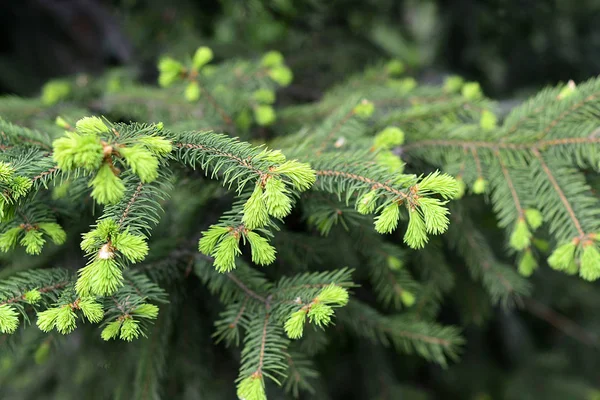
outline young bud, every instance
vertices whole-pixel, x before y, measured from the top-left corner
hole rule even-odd
[[[156,319],[158,315],[159,309],[156,305],[150,304],[148,303],[144,303],[135,308],[132,314],[143,318],[152,319]]]
[[[439,194],[444,199],[454,199],[459,190],[458,184],[456,179],[450,175],[436,171],[435,171],[422,179],[418,184],[419,193],[430,191]]]
[[[333,309],[329,306],[323,303],[318,302],[312,305],[309,310],[308,314],[309,322],[313,323],[319,327],[323,327],[328,325],[331,321],[331,317],[332,317],[334,313]]]
[[[525,277],[531,276],[538,266],[538,264],[532,253],[528,248],[523,255],[518,265],[518,270],[521,275]]]
[[[406,232],[404,236],[404,242],[410,247],[414,249],[418,249],[424,247],[428,240],[426,232],[426,228],[425,223],[419,212],[416,210],[410,210],[409,213],[409,223]]]
[[[96,302],[90,298],[80,299],[78,306],[82,311],[84,315],[89,321],[93,323],[97,323],[101,321],[104,316],[104,312],[101,304]]]
[[[485,131],[489,131],[494,129],[498,126],[497,125],[498,120],[495,114],[488,110],[484,110],[481,115],[480,122],[480,127]]]
[[[372,213],[375,209],[377,202],[377,198],[378,198],[376,190],[372,190],[362,195],[358,200],[357,199],[356,208],[359,213],[364,215]]]
[[[120,339],[131,342],[133,340],[138,338],[140,333],[140,329],[137,321],[131,318],[125,318],[122,323],[120,333]]]
[[[239,236],[234,234],[227,234],[215,248],[213,253],[214,259],[214,265],[219,273],[228,272],[235,269],[235,260],[236,256],[241,254],[239,247]]]
[[[65,136],[55,140],[53,143],[53,159],[61,170],[69,171],[78,168],[83,168],[89,171],[95,171],[100,165],[104,157],[102,145],[97,137],[92,135],[80,135],[74,132],[68,132]]]
[[[116,204],[123,196],[125,191],[125,187],[121,179],[115,175],[108,164],[103,164],[94,178],[90,183],[89,186],[93,187],[91,195],[99,204]]]
[[[266,225],[269,219],[267,208],[263,196],[263,189],[259,182],[255,187],[253,193],[245,204],[243,210],[242,222],[247,228],[252,230]]]
[[[114,235],[112,245],[115,248],[132,263],[140,262],[145,258],[148,253],[148,246],[143,236],[131,234],[128,230]]]
[[[532,235],[528,228],[527,224],[524,219],[520,218],[515,225],[509,241],[511,247],[516,250],[522,250],[530,246],[531,240]]]
[[[535,230],[541,226],[543,222],[543,217],[540,211],[539,211],[535,209],[526,209],[525,212],[525,218],[530,227],[534,230]]]
[[[57,116],[55,122],[56,125],[64,129],[70,129],[71,127],[71,126],[65,119],[60,116]]]
[[[10,334],[14,333],[17,329],[19,324],[18,315],[17,311],[14,308],[7,304],[2,304],[4,305],[0,305],[0,332],[6,334]]]
[[[579,275],[584,279],[590,281],[594,281],[600,278],[600,253],[597,247],[593,244],[586,244],[583,249],[583,253],[581,257],[581,263],[579,271]]]
[[[458,93],[461,89],[464,83],[464,81],[462,77],[458,76],[450,76],[445,79],[443,86],[443,90],[448,93]]]
[[[59,308],[56,315],[55,326],[58,332],[64,335],[68,334],[74,331],[76,327],[76,320],[77,316],[70,306],[66,305]]]
[[[38,312],[37,315],[38,319],[37,320],[37,325],[42,332],[47,332],[51,331],[54,327],[60,311],[60,308],[50,308],[42,312]]]
[[[344,288],[340,286],[334,284],[330,284],[322,289],[316,298],[319,302],[331,305],[342,306],[346,305],[349,300],[349,296],[348,291]]]
[[[194,70],[198,70],[208,63],[213,59],[213,53],[211,49],[203,46],[198,48],[194,54],[192,62]]]
[[[291,339],[298,339],[302,337],[305,322],[307,313],[305,310],[301,309],[292,313],[286,321],[284,325],[284,329],[287,335]]]
[[[186,87],[184,94],[187,101],[191,102],[195,102],[199,99],[201,94],[201,90],[199,85],[198,82],[194,81],[189,83]]]
[[[469,83],[465,83],[461,90],[462,96],[466,98],[468,100],[475,100],[481,98],[483,95],[479,83],[475,82],[467,82]]]
[[[25,292],[23,296],[24,300],[28,302],[30,304],[34,304],[41,300],[41,293],[40,291],[36,289],[32,289],[32,290]]]
[[[276,252],[274,247],[270,245],[267,239],[261,236],[254,232],[249,231],[246,235],[247,238],[250,243],[252,255],[252,261],[259,265],[267,265],[272,263],[275,261],[275,257]]]
[[[457,192],[456,197],[455,195],[454,199],[459,199],[463,197],[466,191],[467,186],[461,176],[457,176],[456,179],[458,189]]]
[[[404,132],[400,129],[396,127],[387,127],[376,135],[374,139],[374,148],[390,149],[396,146],[401,145],[404,141]]]
[[[90,117],[86,117],[82,118],[76,122],[76,131],[83,135],[94,135],[102,133],[108,132],[109,128],[105,125],[101,118],[94,116]]]
[[[264,198],[269,214],[277,218],[282,218],[288,215],[291,211],[292,207],[291,200],[288,196],[288,191],[283,182],[276,178],[269,178],[266,183],[264,193]]]
[[[369,118],[373,113],[375,109],[375,107],[373,103],[365,99],[360,103],[354,107],[353,112],[359,117],[365,119]]]
[[[403,290],[400,295],[402,303],[407,307],[411,307],[415,302],[415,298],[414,294],[408,291],[404,290]]]
[[[260,89],[253,92],[252,96],[256,102],[260,103],[261,104],[273,104],[275,101],[275,94],[272,90],[266,89]]]
[[[302,163],[295,160],[287,160],[273,170],[277,174],[283,174],[287,176],[296,190],[304,191],[310,188],[316,180],[316,176],[315,172],[308,163]]]
[[[162,87],[167,87],[174,83],[178,79],[180,75],[183,70],[182,64],[175,60],[169,57],[165,57],[160,60],[158,64],[159,74],[159,85]]]
[[[572,241],[562,245],[555,249],[551,255],[547,260],[550,267],[557,270],[564,270],[568,268],[574,262],[575,256],[576,244]]]
[[[392,203],[384,208],[381,214],[375,218],[375,230],[382,234],[390,233],[396,229],[400,215],[400,211],[398,203]]]
[[[106,341],[110,340],[111,339],[116,338],[120,331],[122,323],[121,321],[115,321],[110,323],[102,330],[101,334],[101,338]]]
[[[38,224],[38,228],[43,232],[50,237],[53,242],[58,245],[63,244],[66,240],[66,233],[62,227],[58,223],[43,222]]]
[[[44,105],[51,105],[55,104],[64,99],[68,97],[71,91],[71,87],[69,83],[70,82],[55,80],[47,83],[42,87],[41,100]]]
[[[397,271],[403,268],[403,264],[402,260],[396,257],[392,256],[388,256],[387,259],[387,264],[389,269],[393,271]]]
[[[563,87],[558,96],[558,99],[561,100],[569,97],[575,93],[576,91],[576,85],[573,80],[571,80]]]
[[[143,136],[138,139],[139,143],[143,145],[151,152],[156,156],[164,156],[172,152],[173,147],[171,141],[159,136]]]
[[[391,60],[386,64],[385,68],[386,72],[390,75],[400,75],[404,72],[405,68],[403,63],[399,60]]]
[[[239,399],[250,400],[267,400],[264,386],[264,382],[262,374],[254,374],[247,377],[240,381],[237,388],[237,396]]]
[[[283,56],[280,52],[276,51],[269,51],[262,57],[261,62],[261,66],[266,67],[273,67],[282,65],[284,61],[284,57]]]
[[[281,86],[284,87],[288,86],[293,80],[293,73],[288,67],[284,66],[276,66],[269,71],[269,77]]]
[[[448,209],[443,206],[447,203],[435,198],[424,197],[419,200],[419,207],[424,217],[426,232],[432,234],[441,234],[447,230],[449,223],[448,215],[449,213]]]
[[[274,109],[269,105],[259,105],[254,108],[254,118],[258,125],[263,126],[267,126],[272,124],[276,119],[276,115]]]
[[[487,185],[487,181],[482,177],[478,177],[476,181],[474,183],[472,189],[474,194],[483,194],[486,190]]]
[[[8,230],[0,235],[0,251],[7,252],[11,250],[16,244],[19,236],[23,230],[21,227],[15,227]]]
[[[34,255],[40,254],[42,249],[45,242],[42,232],[35,229],[29,229],[25,234],[21,240],[20,244],[25,247],[25,251],[29,254]]]
[[[212,225],[207,231],[202,232],[202,236],[199,242],[199,251],[206,255],[211,255],[213,252],[217,244],[221,239],[224,235],[228,233],[230,229],[226,227],[216,225]]]

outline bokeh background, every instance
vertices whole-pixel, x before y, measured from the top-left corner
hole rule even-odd
[[[319,97],[323,90],[349,73],[382,58],[400,58],[424,79],[437,80],[440,74],[452,72],[480,82],[488,95],[498,99],[524,96],[542,86],[569,80],[580,81],[600,73],[600,2],[596,0],[246,0],[195,1],[189,0],[20,0],[0,2],[0,92],[27,95],[35,94],[43,83],[52,77],[83,72],[98,73],[109,67],[128,66],[136,68],[147,81],[154,81],[156,59],[161,53],[184,55],[201,43],[212,47],[220,58],[260,54],[269,48],[283,52],[294,71],[295,82],[286,93],[296,101],[309,101]]]

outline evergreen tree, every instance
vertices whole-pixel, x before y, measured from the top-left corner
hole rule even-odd
[[[572,293],[564,298],[590,310],[596,305],[592,282],[600,277],[598,180],[598,79],[546,89],[504,116],[476,83],[452,75],[441,85],[418,84],[399,59],[378,64],[330,89],[323,98],[310,104],[278,106],[276,92],[294,79],[282,54],[271,50],[258,59],[233,59],[215,63],[212,49],[202,46],[183,60],[165,54],[158,63],[158,86],[141,84],[130,71],[114,71],[100,77],[81,76],[48,82],[38,98],[5,97],[0,100],[0,219],[0,249],[3,253],[0,286],[0,342],[3,349],[0,370],[0,393],[7,398],[140,398],[237,398],[252,400],[295,397],[341,398],[335,372],[347,373],[343,362],[366,369],[350,371],[357,381],[348,384],[357,398],[427,398],[428,393],[403,381],[424,365],[438,365],[457,381],[467,379],[476,357],[458,362],[470,335],[456,321],[448,323],[443,309],[452,303],[465,324],[485,321],[493,305],[510,315],[520,305],[543,317],[553,312],[543,303],[553,293]],[[560,375],[569,344],[558,343],[552,355],[533,354],[499,390],[503,398],[582,398],[595,395],[591,369]],[[597,339],[563,317],[558,324],[569,335],[593,345]],[[530,385],[527,377],[540,367],[557,376],[548,387]],[[481,383],[464,392],[473,395],[494,385]],[[455,390],[441,381],[437,395]],[[344,346],[355,346],[354,355],[344,352]]]

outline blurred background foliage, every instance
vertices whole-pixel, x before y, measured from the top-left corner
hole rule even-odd
[[[400,58],[424,79],[438,80],[441,74],[456,73],[480,82],[488,95],[496,98],[519,97],[533,92],[542,86],[572,79],[579,82],[600,72],[600,2],[592,0],[245,0],[195,1],[191,0],[23,0],[0,2],[0,92],[32,95],[51,77],[82,72],[97,73],[108,67],[123,65],[135,67],[147,81],[154,82],[156,58],[165,53],[181,56],[200,43],[212,47],[220,58],[252,56],[275,48],[283,53],[294,71],[296,80],[287,92],[296,102],[316,99],[331,84],[379,59]]]

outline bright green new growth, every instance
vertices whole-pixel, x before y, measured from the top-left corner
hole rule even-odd
[[[213,59],[213,53],[211,49],[207,47],[203,46],[198,48],[194,54],[192,62],[193,67],[195,70],[199,70]]]
[[[600,252],[596,245],[587,243],[583,245],[583,250],[581,258],[581,263],[579,271],[579,275],[586,280],[593,281],[600,278]]]
[[[184,94],[186,99],[190,102],[196,102],[200,97],[201,93],[201,89],[198,83],[199,82],[194,81],[187,84]]]
[[[266,204],[263,198],[263,189],[261,184],[257,183],[253,192],[248,201],[244,204],[242,222],[248,229],[256,229],[265,226],[269,220],[269,216]]]
[[[461,92],[464,97],[469,100],[475,100],[482,97],[483,95],[481,88],[479,83],[475,82],[466,82],[462,87]]]
[[[531,276],[536,269],[537,269],[538,265],[537,261],[530,250],[526,250],[523,255],[518,265],[518,270],[520,274],[526,277]]]
[[[98,169],[103,159],[103,147],[97,136],[89,134],[84,135],[74,132],[67,132],[65,136],[54,141],[53,146],[53,158],[60,169],[67,171],[71,171],[77,168],[83,168],[89,171],[94,171]]]
[[[458,76],[449,76],[444,80],[443,89],[445,92],[450,93],[455,93],[460,92],[462,88],[464,83],[464,79],[462,77]]]
[[[264,198],[268,213],[275,218],[282,218],[286,216],[291,212],[292,206],[292,201],[289,196],[289,192],[284,183],[284,182],[276,178],[271,178],[266,181],[263,197]]]
[[[518,250],[523,250],[530,246],[532,234],[529,229],[525,220],[521,218],[517,222],[513,231],[510,237],[510,245],[513,249]]]
[[[249,242],[251,247],[251,254],[253,262],[259,265],[266,265],[270,264],[274,262],[276,257],[276,252],[274,247],[270,245],[267,239],[261,236],[254,232],[248,231],[245,235]]]
[[[481,116],[480,123],[480,127],[485,131],[490,131],[496,128],[497,127],[498,119],[495,114],[488,110],[484,110]]]
[[[44,332],[48,332],[55,328],[60,333],[64,335],[68,334],[74,331],[76,327],[76,320],[77,316],[71,307],[71,305],[66,305],[54,308],[50,308],[37,314],[38,317],[37,322],[38,327]]]
[[[143,183],[148,183],[154,181],[158,176],[158,168],[159,164],[158,160],[151,152],[141,145],[135,145],[130,147],[120,147],[119,152],[125,159],[132,172],[139,176]]]
[[[361,118],[366,119],[368,118],[374,113],[375,109],[375,105],[371,102],[367,100],[362,100],[359,104],[355,106],[353,110],[354,114],[355,114]]]
[[[38,303],[41,299],[41,292],[35,288],[24,293],[23,296],[24,300],[30,304],[34,304]]]
[[[42,232],[35,229],[30,229],[25,231],[25,233],[20,241],[20,244],[25,247],[25,251],[29,254],[36,255],[40,253],[42,249],[45,242]]]
[[[236,231],[235,233],[230,233],[224,236],[224,237],[214,249],[214,250],[211,254],[214,258],[214,265],[218,272],[229,272],[235,268],[235,260],[236,256],[240,255],[241,251],[239,246],[240,235]]]
[[[237,391],[237,395],[239,399],[250,400],[265,400],[267,399],[264,386],[264,381],[261,375],[253,375],[243,379],[238,385]]]
[[[263,104],[264,105],[257,105],[254,109],[254,117],[258,125],[267,126],[272,124],[276,121],[276,116],[275,111],[272,106]]]
[[[486,190],[488,183],[484,178],[480,177],[478,177],[476,181],[474,183],[472,189],[474,194],[483,194]]]
[[[401,145],[404,141],[404,132],[400,129],[396,127],[387,127],[382,131],[377,134],[374,139],[374,148],[389,149]]]
[[[122,323],[120,329],[120,336],[119,334],[120,339],[130,342],[138,338],[141,333],[139,325],[137,321],[132,318],[125,318]]]
[[[230,228],[216,225],[212,225],[207,231],[203,232],[199,244],[198,248],[200,252],[206,255],[211,255],[218,243],[224,235],[230,232]]]
[[[293,78],[293,73],[288,67],[284,66],[276,66],[269,70],[269,77],[281,86],[286,87],[292,82]]]
[[[0,305],[0,333],[10,334],[14,333],[18,327],[19,323],[17,311],[14,308],[7,304],[2,304],[4,305]]]
[[[375,218],[375,230],[381,234],[385,234],[390,233],[396,229],[400,216],[400,209],[398,203],[393,203],[386,206],[383,210],[380,215]]]
[[[526,209],[524,213],[525,213],[525,218],[530,227],[534,230],[535,230],[541,226],[543,222],[543,218],[542,214],[539,210],[533,209]]]
[[[416,210],[409,210],[409,221],[407,229],[404,236],[404,242],[412,248],[418,249],[424,247],[428,241],[426,225],[420,213]]]
[[[349,293],[345,288],[338,286],[334,284],[330,284],[321,290],[321,292],[316,296],[316,301],[324,303],[330,305],[340,306],[344,306],[348,303],[349,299]]]
[[[152,319],[156,319],[158,315],[159,309],[156,305],[147,303],[145,303],[140,305],[133,310],[132,314],[138,316],[142,318]]]
[[[283,174],[291,181],[293,188],[299,191],[304,191],[309,189],[314,183],[316,179],[315,171],[311,169],[309,164],[299,162],[296,160],[288,160],[276,167],[273,171],[273,173],[279,175]]]
[[[115,175],[109,164],[103,164],[94,178],[90,181],[89,186],[93,188],[91,195],[99,204],[115,204],[122,198],[125,191],[125,186],[120,178]]]
[[[76,131],[81,134],[86,135],[95,135],[108,132],[109,129],[102,120],[98,117],[92,116],[94,117],[85,117],[81,119],[76,122]]]
[[[159,74],[159,84],[163,87],[167,87],[171,85],[176,81],[183,70],[183,65],[179,62],[169,57],[165,57],[160,60],[158,64]]]
[[[275,94],[272,90],[266,89],[260,89],[252,93],[252,95],[253,99],[260,104],[272,104],[274,103],[276,98]]]
[[[41,99],[43,104],[47,105],[51,105],[55,104],[64,99],[68,97],[71,92],[71,87],[69,83],[65,81],[59,80],[55,80],[47,83],[42,87]]]
[[[157,156],[161,157],[171,153],[173,147],[170,141],[162,137],[156,136],[143,136],[138,139],[138,142],[146,147],[150,151]]]
[[[376,206],[377,200],[377,191],[369,191],[362,196],[357,200],[356,207],[359,213],[364,215],[369,214],[374,212]]]
[[[114,321],[110,323],[102,330],[101,334],[101,338],[106,341],[116,338],[119,334],[122,325],[122,321]]]
[[[577,246],[575,242],[570,242],[562,245],[555,249],[554,251],[548,259],[549,266],[555,269],[560,270],[565,270],[569,269],[574,262],[575,258],[575,253]]]
[[[303,308],[292,313],[286,321],[284,325],[284,329],[287,335],[291,339],[298,339],[303,336],[304,326],[306,319],[307,315],[307,311]]]
[[[413,306],[416,300],[415,295],[409,291],[403,290],[401,293],[401,300],[404,305],[404,306],[409,307]]]

